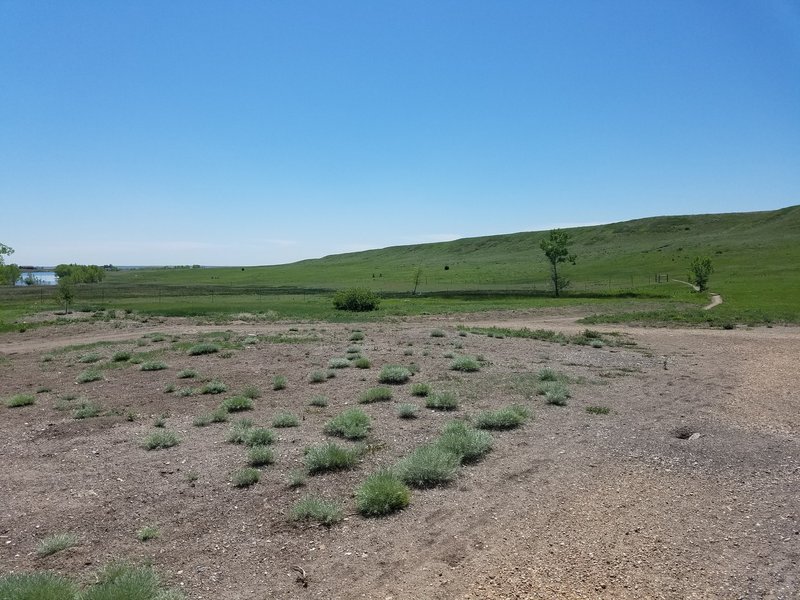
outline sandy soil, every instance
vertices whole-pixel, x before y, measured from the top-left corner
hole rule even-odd
[[[312,386],[307,373],[346,353],[351,326],[270,324],[196,325],[189,321],[80,323],[0,336],[0,397],[50,388],[36,395],[36,405],[11,409],[0,405],[0,573],[51,568],[87,578],[114,556],[149,560],[191,599],[336,598],[800,598],[800,456],[797,449],[800,430],[800,330],[793,328],[718,330],[598,328],[621,331],[637,345],[628,348],[567,346],[523,339],[457,335],[456,324],[579,330],[573,316],[518,312],[505,314],[444,317],[364,325],[363,353],[373,361],[372,370],[341,369],[334,379]],[[535,417],[521,429],[494,433],[494,449],[482,462],[465,467],[454,485],[414,493],[410,508],[384,519],[366,519],[356,514],[351,493],[369,472],[395,461],[436,435],[448,420],[515,403],[529,405]],[[462,408],[452,415],[425,410],[413,422],[397,419],[394,404],[412,401],[410,385],[396,386],[394,402],[366,405],[373,422],[370,452],[355,471],[310,477],[304,489],[288,488],[287,475],[302,464],[303,447],[326,440],[322,426],[376,382],[380,366],[413,362],[421,367],[414,379],[457,392]],[[225,442],[228,424],[192,427],[193,417],[220,404],[221,396],[165,394],[165,385],[198,386],[199,382],[176,379],[177,371],[190,367],[226,383],[232,393],[254,384],[264,393],[247,416],[266,426],[278,410],[289,409],[302,416],[301,427],[278,430],[275,465],[263,468],[261,482],[247,490],[232,488],[229,473],[246,464],[244,449]],[[76,385],[75,376],[87,366],[77,359],[91,350],[106,358],[122,350],[151,352],[170,366],[166,371],[142,372],[133,364],[104,370],[104,381]],[[261,333],[313,340],[273,344],[265,339],[222,354],[192,357],[171,344],[223,329],[232,329],[231,343]],[[330,529],[289,520],[292,504],[308,492],[342,501],[348,517]],[[536,372],[547,365],[571,377],[572,397],[566,407],[549,406],[533,393]],[[179,446],[149,453],[138,445],[160,413],[183,440]],[[65,393],[82,395],[118,415],[78,420],[56,406]],[[66,530],[79,534],[78,546],[42,559],[34,553],[38,539]],[[448,352],[483,355],[488,362],[479,373],[459,374],[449,370]],[[158,525],[162,537],[142,544],[134,533],[144,525]],[[270,381],[278,373],[288,377],[288,389],[273,392]],[[326,409],[307,406],[316,393],[329,397]],[[609,415],[591,415],[584,409],[594,404],[611,408]],[[295,565],[308,572],[307,588],[296,582]],[[90,349],[64,347],[91,342],[110,342]],[[166,339],[156,342],[142,336],[162,331]],[[433,328],[443,329],[446,338],[430,337]]]

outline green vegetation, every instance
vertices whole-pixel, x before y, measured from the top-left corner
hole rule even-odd
[[[339,357],[335,358],[329,359],[328,366],[329,369],[337,369],[346,368],[350,367],[350,361],[346,358]]]
[[[248,385],[243,388],[241,395],[247,398],[252,400],[257,399],[261,397],[261,392],[257,387],[252,385]]]
[[[442,338],[446,336],[445,332],[439,329],[435,329],[431,331],[430,336],[436,338]]]
[[[153,371],[164,370],[169,367],[163,362],[159,361],[149,361],[141,364],[139,369],[142,371]]]
[[[227,438],[227,442],[238,444],[244,444],[247,440],[253,428],[253,422],[249,419],[240,419],[234,423],[229,431]]]
[[[417,418],[419,409],[417,405],[409,403],[400,403],[396,409],[399,417],[403,419],[412,419]]]
[[[388,401],[392,399],[392,393],[391,389],[383,387],[374,387],[363,392],[359,397],[358,402],[364,404],[366,404],[383,401]]]
[[[313,396],[309,402],[309,405],[317,407],[325,407],[328,405],[328,401],[326,397],[321,395]]]
[[[563,291],[568,287],[570,282],[560,273],[558,268],[559,264],[568,262],[575,266],[576,260],[576,255],[569,253],[569,245],[571,242],[571,237],[568,232],[560,229],[550,230],[547,237],[540,241],[540,248],[544,253],[549,264],[550,272],[550,279],[555,296],[559,297]]]
[[[34,573],[18,573],[0,576],[0,597],[4,600],[77,600],[78,596],[78,588],[73,582],[59,575],[48,572],[36,572]]]
[[[101,414],[102,408],[98,405],[90,401],[86,401],[80,403],[74,410],[72,415],[74,419],[80,420],[81,419],[94,418]]]
[[[360,358],[355,359],[354,363],[353,363],[356,368],[363,369],[368,369],[371,367],[371,363],[368,358],[362,357],[358,357]]]
[[[585,410],[590,414],[601,415],[605,415],[610,413],[610,408],[603,406],[587,406]]]
[[[491,435],[486,432],[477,430],[462,421],[452,421],[447,424],[439,438],[434,442],[435,446],[456,456],[461,463],[473,462],[478,460],[491,450],[493,441]]]
[[[359,330],[354,330],[349,337],[350,342],[351,341],[359,341],[363,340],[365,336],[363,332]]]
[[[333,304],[336,309],[354,312],[365,312],[377,310],[380,303],[380,300],[374,292],[365,288],[349,288],[337,292],[333,298]]]
[[[309,374],[308,379],[309,383],[315,384],[316,383],[321,383],[327,381],[328,377],[327,372],[319,370],[314,370]]]
[[[351,408],[339,414],[327,423],[324,430],[328,434],[335,435],[349,439],[360,439],[366,437],[370,429],[370,418],[363,410],[356,408]]]
[[[260,446],[266,446],[274,443],[275,435],[272,430],[265,428],[249,428],[245,436],[243,443],[247,446],[251,447]]]
[[[241,488],[250,487],[259,481],[260,477],[260,473],[258,469],[249,467],[234,471],[231,475],[231,482],[234,487]]]
[[[705,257],[695,256],[692,260],[689,267],[691,283],[698,287],[698,291],[703,292],[707,290],[710,276],[714,271],[714,270],[710,257]]]
[[[320,473],[330,471],[344,470],[354,468],[360,457],[360,453],[359,449],[350,449],[342,447],[335,443],[330,442],[325,444],[307,448],[304,461],[305,467],[310,474]]]
[[[45,557],[75,546],[78,542],[78,537],[72,533],[62,533],[49,536],[41,540],[37,545],[36,552],[39,557]]]
[[[287,378],[282,375],[277,375],[273,377],[272,386],[273,391],[277,391],[285,389],[287,385]]]
[[[513,429],[518,427],[524,423],[530,416],[530,412],[526,407],[516,405],[493,411],[484,411],[475,416],[473,421],[476,427],[480,429],[501,430]]]
[[[272,426],[275,428],[279,428],[296,427],[300,424],[298,416],[291,412],[284,411],[276,414],[272,420]]]
[[[35,396],[31,394],[17,394],[5,400],[5,405],[9,408],[13,408],[27,406],[35,404]]]
[[[177,375],[178,378],[183,379],[196,378],[198,375],[197,371],[190,369],[185,369],[180,371]]]
[[[433,393],[426,398],[425,407],[436,410],[456,410],[458,407],[458,402],[454,394],[450,392],[441,392],[437,393]]]
[[[541,381],[537,387],[537,394],[545,396],[546,403],[561,406],[566,405],[566,401],[570,396],[569,388],[561,381]]]
[[[417,488],[426,488],[444,484],[450,482],[456,477],[460,463],[459,457],[455,454],[436,445],[425,445],[416,449],[408,456],[396,465],[395,472],[399,478],[409,486]]]
[[[217,380],[214,380],[204,385],[200,388],[200,394],[209,394],[214,395],[223,393],[227,391],[228,389],[227,385]]]
[[[144,526],[137,531],[136,536],[139,541],[143,542],[159,538],[160,536],[160,530],[155,526]]]
[[[411,395],[418,397],[425,397],[429,395],[431,391],[430,385],[426,383],[416,383],[411,386]]]
[[[410,378],[412,374],[410,370],[405,367],[397,365],[386,365],[381,370],[379,374],[379,382],[387,384],[402,384],[407,382]]]
[[[323,525],[330,526],[339,522],[343,519],[343,512],[341,507],[338,503],[311,496],[306,496],[294,505],[291,512],[292,519],[296,521],[305,521],[310,520],[317,521]]]
[[[190,347],[187,352],[190,356],[195,356],[220,352],[220,346],[216,344],[210,343],[199,343]]]
[[[370,475],[356,491],[356,506],[362,515],[372,517],[385,515],[402,509],[409,505],[411,493],[408,487],[391,471],[384,469]]]
[[[248,458],[249,464],[253,467],[258,467],[273,464],[274,462],[274,454],[271,448],[263,445],[258,445],[250,448],[248,452]]]
[[[170,448],[179,444],[180,440],[178,436],[175,432],[167,430],[158,430],[146,436],[142,442],[142,446],[147,450],[153,450]]]
[[[80,384],[92,382],[102,380],[103,378],[102,372],[96,369],[87,369],[80,373],[76,378],[76,382]]]
[[[91,353],[80,356],[78,359],[78,363],[94,363],[99,361],[103,358],[100,354],[96,353]]]
[[[251,399],[244,396],[234,396],[224,400],[221,404],[220,408],[227,412],[237,412],[249,410],[253,409],[253,403]]]
[[[464,372],[475,372],[480,370],[480,364],[477,359],[469,356],[460,356],[453,360],[449,369]]]

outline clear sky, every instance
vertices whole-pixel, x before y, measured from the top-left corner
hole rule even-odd
[[[21,264],[88,263],[249,265],[278,263],[358,249],[673,214],[762,210],[800,204],[800,0],[514,0],[212,1],[0,0],[0,241],[17,249],[12,259]]]

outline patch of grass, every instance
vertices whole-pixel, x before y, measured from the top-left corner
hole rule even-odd
[[[460,356],[453,360],[449,369],[464,372],[475,372],[480,370],[480,364],[477,359],[469,356]]]
[[[182,387],[184,388],[180,388],[177,392],[178,397],[188,397],[193,395],[194,394],[194,390],[192,388],[188,387]]]
[[[76,383],[82,384],[101,380],[104,378],[100,370],[94,369],[87,369],[80,373],[76,378]]]
[[[559,380],[558,374],[552,368],[546,367],[540,370],[537,374],[537,379],[540,381],[555,381]]]
[[[221,403],[220,408],[228,412],[239,412],[253,409],[253,403],[251,399],[244,396],[232,396],[234,397],[227,398]]]
[[[87,401],[79,404],[74,410],[72,415],[74,419],[78,420],[96,417],[102,413],[102,408],[98,405],[92,402]]]
[[[6,407],[13,408],[27,406],[35,404],[35,396],[31,394],[17,394],[7,399],[6,398],[5,403]]]
[[[396,409],[399,417],[405,419],[413,419],[418,417],[419,406],[409,403],[403,403],[398,405]]]
[[[112,362],[125,362],[129,361],[132,355],[130,351],[118,351],[113,354],[111,358]]]
[[[370,360],[365,357],[355,358],[355,360],[353,363],[356,368],[363,369],[368,369],[372,366]]]
[[[180,379],[185,379],[196,378],[198,375],[197,371],[190,369],[185,369],[178,372],[177,377]]]
[[[603,406],[587,406],[585,410],[590,414],[601,415],[605,415],[610,413],[610,408]]]
[[[436,410],[454,410],[458,409],[458,402],[454,394],[450,392],[440,392],[431,394],[426,398],[425,405],[428,408]]]
[[[272,430],[265,428],[250,428],[247,433],[244,440],[244,444],[250,447],[270,445],[274,443],[275,435]]]
[[[537,389],[537,394],[545,396],[546,403],[561,406],[566,405],[566,401],[570,397],[570,393],[566,385],[560,381],[545,381],[538,384]]]
[[[46,386],[38,386],[36,389],[36,394],[38,394],[47,393],[52,391],[50,387]]]
[[[241,394],[240,395],[244,397],[252,400],[257,399],[261,397],[261,393],[257,387],[252,385],[247,385],[249,386],[245,386]]]
[[[195,356],[216,353],[220,351],[220,346],[216,344],[210,343],[199,343],[190,347],[187,351],[188,355]]]
[[[4,600],[76,600],[78,592],[76,585],[69,580],[59,575],[49,572],[34,572],[32,573],[17,573],[0,576],[0,597]]]
[[[409,486],[417,488],[429,488],[448,483],[456,477],[461,462],[459,456],[437,445],[425,445],[414,450],[410,455],[398,462],[395,468],[395,472],[400,479]]]
[[[263,466],[273,464],[275,459],[272,449],[266,446],[258,445],[250,448],[248,452],[248,458],[249,464],[253,467]]]
[[[137,531],[136,536],[139,541],[143,542],[159,538],[160,536],[160,532],[158,528],[154,526],[144,526]]]
[[[381,516],[395,512],[404,508],[409,505],[411,494],[410,489],[390,470],[383,469],[369,476],[356,491],[356,505],[360,513],[365,516]]]
[[[359,449],[351,449],[345,448],[333,442],[307,448],[304,459],[304,463],[307,470],[310,474],[341,470],[351,469],[355,467],[360,457],[360,453]]]
[[[98,582],[89,588],[80,596],[80,600],[181,600],[185,597],[179,591],[164,590],[155,571],[150,566],[133,566],[123,563],[114,563],[104,568],[98,576]]]
[[[74,546],[78,544],[78,536],[72,533],[61,533],[52,535],[40,540],[37,545],[36,552],[39,557],[46,557]]]
[[[343,519],[343,511],[340,505],[335,502],[312,496],[306,496],[294,505],[291,511],[291,518],[296,521],[316,521],[326,526],[330,526],[339,522]]]
[[[211,413],[203,413],[197,416],[192,420],[192,425],[196,427],[205,427],[211,424],[212,420]]]
[[[418,397],[426,397],[430,394],[431,390],[430,385],[426,383],[414,383],[411,387],[411,395]]]
[[[314,370],[309,374],[308,379],[309,383],[315,384],[320,383],[327,381],[328,377],[325,371],[318,370]]]
[[[276,414],[272,420],[272,427],[277,428],[296,427],[300,425],[298,416],[291,412],[285,411]]]
[[[238,444],[244,444],[248,438],[249,434],[253,427],[253,423],[251,419],[240,419],[234,423],[229,431],[227,438],[227,442]]]
[[[99,361],[103,358],[100,354],[96,353],[89,353],[79,357],[77,362],[82,363],[94,363]]]
[[[368,434],[371,424],[369,416],[360,409],[356,408],[352,408],[341,413],[328,422],[324,429],[325,433],[342,437],[349,439],[362,439]]]
[[[443,330],[439,329],[435,329],[431,331],[430,336],[434,338],[442,338],[446,336],[445,332]]]
[[[346,368],[350,367],[350,361],[346,358],[339,357],[335,358],[329,359],[328,366],[329,369],[339,369]]]
[[[164,430],[155,431],[144,438],[141,445],[148,451],[153,450],[170,448],[179,444],[180,443],[180,439],[176,433],[172,431],[164,429]]]
[[[176,390],[177,386],[173,383],[169,383],[163,388],[163,392],[166,394],[172,393]]]
[[[216,380],[207,383],[200,388],[200,393],[203,394],[213,394],[211,395],[220,394],[225,392],[229,389],[223,382]]]
[[[234,471],[231,475],[231,482],[234,487],[241,488],[250,487],[259,481],[260,477],[260,473],[258,469],[251,467],[247,467]]]
[[[317,407],[326,407],[328,404],[328,399],[325,396],[319,395],[312,397],[310,401],[309,400],[309,405]]]
[[[525,422],[530,416],[530,412],[526,407],[515,405],[492,411],[484,411],[475,416],[474,421],[475,426],[480,429],[499,430],[505,430],[517,428]]]
[[[359,341],[363,340],[365,336],[363,332],[359,330],[354,330],[349,337],[350,342],[351,341]]]
[[[345,351],[349,354],[358,354],[362,352],[362,347],[358,345],[350,345]]]
[[[139,369],[142,371],[155,371],[164,370],[168,368],[168,366],[164,362],[160,361],[149,361],[141,364]]]
[[[272,384],[272,390],[277,391],[285,389],[287,385],[287,378],[282,375],[277,375],[273,377]]]
[[[359,397],[358,402],[364,404],[366,404],[383,401],[388,401],[392,399],[392,393],[391,389],[383,387],[374,387],[363,392]]]
[[[301,487],[305,485],[307,481],[307,472],[303,469],[296,469],[291,471],[287,480],[287,485],[292,488]]]
[[[411,371],[403,366],[393,365],[386,365],[381,370],[379,374],[379,382],[386,384],[402,384],[407,382],[411,377]]]
[[[461,463],[465,463],[477,461],[491,449],[493,441],[491,435],[484,431],[480,431],[468,425],[462,421],[452,421],[447,424],[439,438],[434,442],[435,446],[456,455]]]

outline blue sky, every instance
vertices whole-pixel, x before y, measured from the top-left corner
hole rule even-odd
[[[12,259],[21,264],[76,262],[127,264],[272,264],[358,249],[673,214],[766,210],[800,203],[800,4],[797,0],[721,1],[434,1],[84,1],[0,0],[0,241],[17,249]]]

